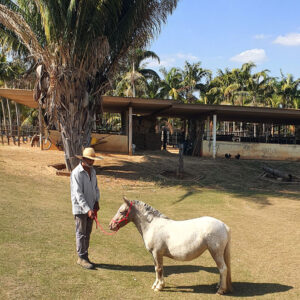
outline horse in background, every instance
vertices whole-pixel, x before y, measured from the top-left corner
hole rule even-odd
[[[154,261],[156,275],[156,279],[152,287],[155,291],[159,291],[163,289],[165,285],[163,274],[163,256],[182,261],[190,261],[200,256],[207,248],[216,263],[220,273],[220,278],[217,293],[221,295],[232,291],[230,260],[230,247],[231,241],[230,228],[220,220],[207,216],[188,220],[180,221],[171,220],[157,210],[143,202],[135,200],[131,201],[124,197],[124,201],[111,221],[109,225],[111,230],[116,231],[131,221],[135,224],[143,239],[147,250],[152,254]]]

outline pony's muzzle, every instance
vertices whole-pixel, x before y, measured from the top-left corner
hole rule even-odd
[[[113,219],[109,224],[109,229],[113,231],[117,231],[118,230],[118,226],[117,225],[114,221]]]

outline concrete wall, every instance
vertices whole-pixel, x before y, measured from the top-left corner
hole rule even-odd
[[[102,143],[95,146],[94,147],[96,151],[120,153],[128,154],[128,138],[126,135],[122,135],[102,134],[97,134],[93,133],[92,136],[92,140],[93,138],[97,139],[101,139]]]
[[[216,146],[216,157],[224,158],[226,153],[230,153],[233,158],[236,154],[241,154],[241,158],[252,159],[280,160],[300,160],[300,145],[271,144],[263,143],[251,143],[229,142],[217,141]],[[212,141],[208,141],[204,140],[202,143],[202,153],[204,157],[212,157]]]
[[[92,133],[92,145],[94,140],[97,144],[100,138],[103,143],[95,145],[94,147],[96,151],[119,153],[129,154],[128,153],[128,137],[124,135],[102,134],[98,134]],[[61,136],[60,132],[54,130],[50,130],[50,136],[52,143],[51,150],[59,150],[55,145],[57,141],[61,140]]]

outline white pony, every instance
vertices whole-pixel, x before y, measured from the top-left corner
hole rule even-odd
[[[217,292],[219,294],[224,294],[232,291],[230,263],[230,228],[220,220],[207,216],[199,218],[182,221],[175,221],[168,218],[152,207],[140,201],[135,200],[131,201],[124,197],[124,202],[120,207],[109,225],[111,230],[116,231],[131,221],[133,222],[142,236],[147,250],[151,252],[154,260],[156,275],[156,279],[152,287],[155,291],[159,291],[163,289],[165,285],[163,274],[163,256],[182,261],[187,261],[195,259],[208,249],[216,263],[220,273],[220,279]]]

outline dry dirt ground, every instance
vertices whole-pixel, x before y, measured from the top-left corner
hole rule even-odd
[[[202,213],[215,216],[230,225],[233,230],[233,249],[232,262],[236,293],[234,297],[249,297],[253,299],[300,299],[300,191],[299,182],[287,183],[261,176],[265,165],[300,177],[300,162],[221,159],[216,160],[193,157],[184,157],[184,165],[186,176],[182,181],[168,175],[176,169],[178,158],[175,151],[138,153],[133,156],[101,153],[105,160],[96,163],[98,178],[105,197],[110,199],[107,205],[108,215],[112,215],[119,200],[115,198],[122,194],[146,197],[138,200],[149,202],[171,218],[184,219],[194,217],[195,210],[188,210],[189,206],[198,209],[200,203]],[[64,153],[57,151],[41,151],[37,148],[0,145],[0,168],[7,174],[33,177],[58,178],[54,170],[50,165],[64,162]],[[195,299],[199,294],[203,297],[208,293],[198,281],[188,286],[186,279],[190,274],[182,274],[182,283],[180,274],[169,275],[167,284],[175,286],[172,296],[172,289],[158,298],[173,299]],[[106,258],[96,254],[95,258],[101,260],[110,257],[106,252]],[[141,254],[141,262],[138,257],[135,263],[144,263],[144,254]],[[68,185],[68,177],[61,177],[61,181]],[[148,282],[142,282],[140,289],[144,290]],[[210,293],[210,281],[206,287]],[[115,191],[118,196],[113,196],[111,191]],[[125,232],[133,229],[125,227]],[[137,244],[143,247],[138,239]],[[120,285],[120,293],[124,291]],[[117,259],[122,260],[121,256]]]

